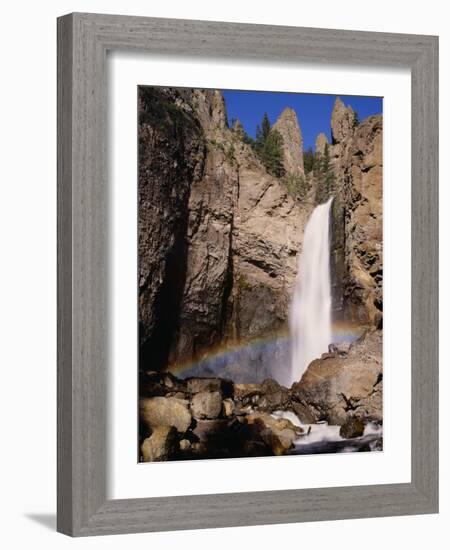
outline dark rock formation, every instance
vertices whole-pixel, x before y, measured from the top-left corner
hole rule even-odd
[[[189,217],[189,202],[191,185],[202,177],[206,151],[202,128],[197,118],[176,103],[177,94],[171,91],[154,88],[140,88],[139,95],[139,242],[139,317],[140,363],[152,364],[152,368],[161,368],[166,365],[171,343],[172,327],[177,325],[180,308],[180,301],[185,287],[187,256],[187,241],[186,237]]]

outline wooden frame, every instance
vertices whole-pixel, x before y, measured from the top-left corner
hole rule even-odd
[[[58,530],[74,536],[281,523],[380,516],[434,513],[438,511],[438,37],[426,36],[132,17],[77,13],[58,18]],[[294,62],[299,61],[408,67],[412,74],[412,450],[412,482],[399,484],[120,500],[106,500],[106,392],[108,325],[107,281],[108,219],[108,194],[105,139],[106,117],[106,52],[113,49],[126,49],[159,54],[244,58]]]

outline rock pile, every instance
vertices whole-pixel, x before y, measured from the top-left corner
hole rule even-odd
[[[272,417],[270,412],[290,405],[289,391],[270,379],[259,385],[234,385],[231,381],[218,378],[193,378],[182,380],[169,373],[141,373],[140,426],[140,455],[142,461],[159,461],[171,459],[204,458],[219,458],[245,456],[264,456],[285,454],[293,447],[293,443],[304,431],[286,419]]]
[[[218,378],[196,378],[180,379],[170,373],[144,372],[140,374],[140,457],[142,461],[150,461],[280,455],[292,452],[295,441],[304,436],[304,430],[289,420],[272,414],[278,411],[289,411],[294,413],[303,425],[324,421],[341,427],[341,437],[356,438],[362,435],[367,422],[382,423],[382,394],[381,339],[380,331],[372,331],[351,346],[333,346],[322,358],[312,362],[301,380],[289,389],[269,378],[260,384],[235,384],[230,380]]]

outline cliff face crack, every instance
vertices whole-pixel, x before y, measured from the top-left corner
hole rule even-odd
[[[272,186],[272,182],[269,182],[257,199],[253,206],[253,208],[259,207],[258,206],[269,190]]]

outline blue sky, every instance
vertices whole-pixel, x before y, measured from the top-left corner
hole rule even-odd
[[[222,90],[226,103],[228,118],[230,125],[233,118],[239,118],[245,129],[250,136],[255,137],[256,127],[261,122],[265,111],[268,115],[272,125],[286,106],[295,109],[301,127],[304,143],[304,150],[310,147],[314,148],[315,140],[319,132],[325,133],[331,142],[330,123],[332,110],[337,95],[331,95],[291,93]],[[369,97],[340,95],[341,100],[347,105],[351,106],[357,113],[360,121],[372,114],[382,114],[382,97]]]

